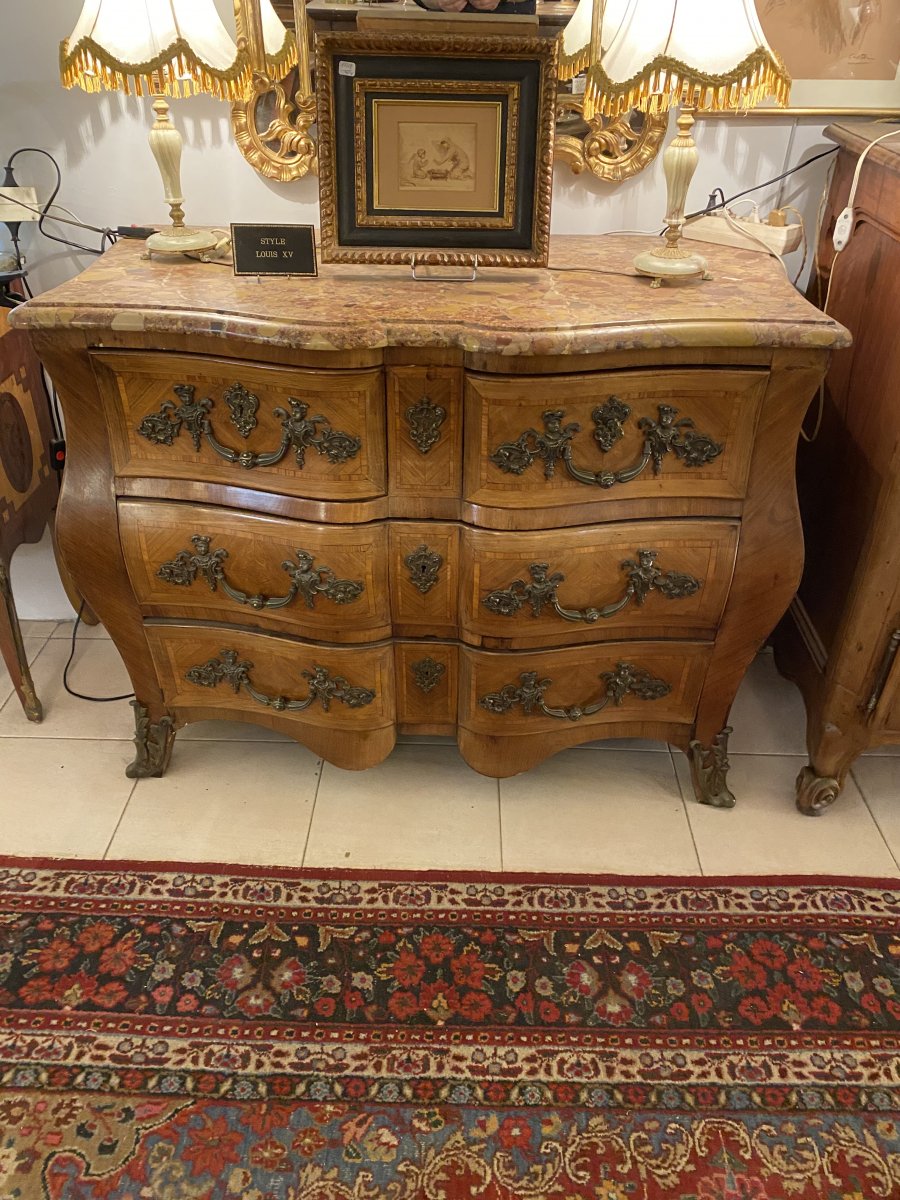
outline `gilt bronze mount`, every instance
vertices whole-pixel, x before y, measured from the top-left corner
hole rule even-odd
[[[635,422],[644,439],[640,457],[634,465],[615,471],[593,471],[575,464],[571,442],[582,426],[575,421],[564,425],[564,410],[547,410],[542,415],[544,431],[528,428],[513,442],[500,443],[490,455],[491,462],[505,473],[521,475],[536,461],[543,460],[545,479],[553,479],[560,461],[570,476],[578,482],[607,489],[636,480],[652,463],[653,474],[659,476],[663,461],[670,452],[685,466],[695,468],[707,465],[722,453],[725,445],[716,442],[708,435],[696,432],[691,417],[676,419],[679,410],[672,405],[662,404],[658,406],[658,418],[642,417]],[[610,396],[606,402],[593,410],[594,440],[605,454],[625,435],[624,423],[631,415],[631,408],[616,396]]]
[[[290,411],[278,406],[272,412],[281,420],[283,433],[280,444],[275,450],[260,452],[235,450],[221,443],[214,434],[209,414],[215,408],[212,398],[195,399],[195,385],[177,384],[173,388],[179,402],[165,399],[157,412],[144,416],[136,431],[155,445],[172,446],[184,427],[198,453],[204,439],[219,457],[247,469],[275,465],[293,448],[296,466],[302,470],[306,463],[306,451],[310,448],[336,465],[357,457],[362,444],[358,437],[334,429],[325,415],[308,416],[309,404],[289,396]],[[256,423],[256,411],[243,398],[237,403],[230,403],[232,421],[246,438]],[[235,393],[241,385],[237,384],[226,390],[226,395]],[[257,398],[243,389],[250,401]]]
[[[308,684],[308,695],[302,699],[289,699],[282,695],[270,696],[257,690],[249,677],[254,664],[248,660],[240,660],[237,651],[224,648],[218,656],[189,669],[184,676],[189,683],[212,689],[222,683],[229,685],[236,694],[243,690],[256,702],[277,712],[290,711],[303,711],[317,701],[326,713],[330,711],[332,702],[336,701],[350,708],[365,707],[375,699],[375,691],[352,685],[342,676],[331,676],[327,668],[315,665],[311,671],[303,670],[301,674]]]
[[[170,715],[162,715],[157,722],[151,721],[149,710],[136,699],[130,702],[135,714],[135,733],[134,742],[136,753],[134,760],[126,769],[126,776],[131,779],[161,777],[167,768],[171,755],[174,739],[174,721]]]
[[[720,808],[732,808],[735,804],[735,798],[727,785],[727,775],[730,765],[727,755],[728,738],[733,729],[726,726],[713,740],[709,747],[694,739],[689,744],[689,758],[696,795],[701,803]]]
[[[439,571],[444,562],[443,557],[423,544],[404,558],[404,563],[408,569],[410,582],[425,596],[439,581]]]
[[[429,657],[410,664],[410,669],[417,687],[425,694],[430,693],[438,684],[446,672],[446,666]]]
[[[447,411],[442,405],[436,405],[426,394],[415,404],[406,409],[405,415],[409,428],[409,436],[421,454],[426,455],[441,439],[441,428],[447,416]]]
[[[234,587],[226,577],[223,563],[229,552],[222,547],[211,552],[211,536],[197,533],[190,538],[194,551],[182,550],[172,559],[160,565],[156,573],[160,579],[175,586],[191,586],[200,576],[207,581],[210,591],[215,592],[220,584],[224,592],[237,603],[256,609],[280,609],[290,604],[298,596],[302,597],[308,609],[314,609],[317,597],[321,595],[337,605],[353,603],[365,590],[361,582],[338,578],[330,566],[314,566],[314,556],[304,548],[295,550],[297,562],[288,560],[280,563],[292,583],[286,595],[271,597],[256,593],[247,593]]]
[[[515,580],[505,588],[491,591],[481,601],[491,612],[501,616],[513,616],[526,605],[530,605],[533,617],[538,618],[548,604],[566,621],[592,623],[615,616],[633,602],[642,607],[650,592],[655,590],[669,600],[682,599],[694,595],[701,587],[700,581],[689,575],[671,571],[663,572],[656,565],[658,551],[643,549],[637,551],[637,558],[625,560],[621,565],[628,578],[624,593],[620,599],[600,608],[590,607],[579,610],[566,608],[560,603],[557,592],[566,577],[559,572],[550,573],[548,563],[530,563],[531,581]]]
[[[519,685],[507,684],[497,692],[489,693],[479,699],[479,705],[488,711],[500,715],[507,714],[518,705],[526,715],[542,714],[549,717],[575,722],[598,713],[612,703],[618,707],[629,694],[648,701],[662,698],[671,692],[671,686],[665,681],[651,675],[646,669],[620,662],[613,671],[600,673],[600,678],[604,681],[605,691],[598,700],[568,707],[551,707],[545,702],[544,693],[553,685],[553,680],[548,678],[539,680],[536,672],[521,672]]]

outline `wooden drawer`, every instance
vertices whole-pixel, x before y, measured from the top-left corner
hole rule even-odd
[[[395,647],[395,659],[398,721],[400,732],[454,734],[457,722],[458,670],[458,647],[454,643],[416,642],[396,642]]]
[[[390,527],[390,568],[392,605],[395,634],[428,637],[456,637],[458,629],[459,525],[446,522],[393,522]]]
[[[405,501],[405,511],[412,505],[422,510],[410,514],[425,516],[444,515],[441,505],[454,506],[460,497],[462,478],[462,387],[463,373],[461,368],[434,366],[389,367],[386,372],[387,394],[390,490],[392,496]]]
[[[392,634],[388,582],[387,526],[380,524],[357,526],[328,526],[280,519],[209,506],[132,500],[119,502],[120,537],[131,582],[145,617],[178,617],[256,626],[321,640],[344,642],[374,641]]]
[[[460,726],[494,738],[528,739],[577,725],[580,741],[603,735],[589,731],[604,729],[610,737],[617,725],[692,724],[711,648],[700,644],[645,641],[617,643],[511,655],[463,648],[460,653]]]
[[[667,369],[549,377],[500,378],[470,374],[467,378],[464,498],[474,504],[516,509],[559,507],[610,498],[615,500],[677,497],[741,499],[745,496],[757,417],[769,374],[765,370]]]
[[[316,645],[278,637],[207,626],[146,625],[145,631],[166,702],[181,720],[203,720],[211,717],[252,721],[286,731],[335,764],[352,769],[365,767],[383,759],[395,741],[395,704],[393,646],[389,643],[360,647],[339,647]]]
[[[467,528],[463,530],[460,557],[460,622],[466,642],[503,648],[566,644],[624,637],[713,639],[727,599],[737,550],[739,527],[735,521],[675,521],[633,522],[542,532],[499,533]]]
[[[161,353],[95,353],[91,354],[109,424],[116,475],[135,477],[164,477],[233,485],[322,500],[345,500],[378,497],[386,492],[383,384],[380,370],[310,370],[265,366],[208,357]]]

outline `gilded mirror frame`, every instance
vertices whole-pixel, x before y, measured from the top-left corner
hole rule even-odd
[[[276,0],[275,7],[282,19],[293,11],[295,40],[300,52],[297,65],[285,78],[272,78],[267,70],[260,0],[234,0],[237,41],[247,47],[253,70],[251,95],[232,104],[232,129],[241,154],[260,175],[277,182],[290,182],[318,172],[318,147],[312,128],[316,118],[316,101],[310,69],[310,32],[305,0]],[[668,123],[666,115],[630,114],[611,121],[598,116],[587,123],[582,116],[580,95],[560,90],[557,99],[555,149],[556,160],[566,163],[576,176],[586,172],[607,183],[618,183],[639,173],[655,159],[661,147]]]

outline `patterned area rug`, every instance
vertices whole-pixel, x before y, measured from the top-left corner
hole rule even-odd
[[[0,860],[0,1199],[31,1200],[552,1200],[857,1200],[900,1196],[900,882],[585,879],[517,876],[409,875]]]

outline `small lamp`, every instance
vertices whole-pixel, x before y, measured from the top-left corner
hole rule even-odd
[[[634,268],[659,286],[663,281],[708,277],[706,260],[680,245],[687,192],[699,158],[691,132],[695,110],[732,110],[752,108],[770,95],[781,105],[788,101],[791,80],[782,61],[766,41],[752,0],[582,0],[563,34],[561,75],[565,78],[587,69],[583,115],[589,120],[598,114],[613,117],[636,108],[657,114],[679,104],[678,133],[663,156],[668,195],[665,247],[637,255]]]
[[[213,0],[155,0],[151,3],[136,3],[132,0],[86,0],[72,34],[60,46],[60,76],[65,87],[79,86],[90,93],[107,89],[154,96],[153,107],[156,118],[150,133],[150,145],[162,176],[166,201],[170,208],[172,226],[147,238],[147,250],[168,253],[211,250],[220,238],[218,234],[185,226],[180,171],[182,137],[171,121],[165,95],[177,97],[203,92],[229,101],[242,95],[251,81],[249,59],[243,49],[240,53],[218,16]]]

